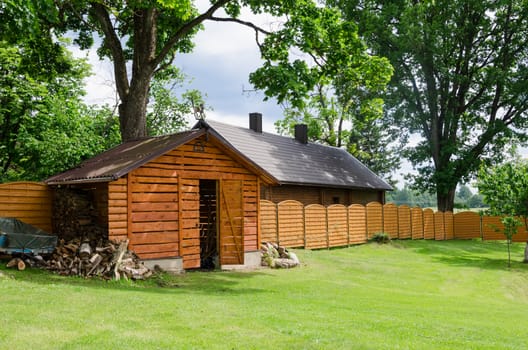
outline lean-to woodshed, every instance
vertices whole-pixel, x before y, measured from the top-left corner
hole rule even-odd
[[[107,229],[109,239],[119,240],[129,238],[130,248],[151,265],[157,264],[167,269],[174,270],[218,266],[227,267],[233,265],[260,265],[259,246],[259,191],[261,184],[273,184],[275,179],[235,149],[213,129],[203,127],[172,135],[148,138],[127,142],[84,162],[78,167],[47,179],[46,183],[57,188],[69,188],[90,193],[97,217],[98,225]]]

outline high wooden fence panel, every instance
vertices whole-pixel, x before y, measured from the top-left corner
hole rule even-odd
[[[423,212],[423,239],[434,239],[435,237],[434,213],[432,209],[424,209]]]
[[[306,241],[305,248],[310,249],[323,248],[328,247],[328,238],[326,209],[324,206],[317,204],[308,205],[305,209],[305,219],[306,237]]]
[[[481,219],[479,214],[471,211],[467,211],[454,214],[454,226],[455,228],[454,239],[466,239],[481,238]]]
[[[501,217],[495,216],[484,216],[482,219],[482,240],[504,240],[505,238],[502,232],[504,226],[501,221]],[[522,226],[518,227],[517,233],[512,236],[512,241],[517,242],[524,242],[528,241],[528,236],[524,222],[524,218],[517,218],[523,222]]]
[[[383,205],[383,216],[382,214],[383,222],[383,232],[384,232],[390,235],[391,239],[395,239],[398,238],[398,207],[392,203],[387,204]]]
[[[496,216],[486,216],[482,218],[482,240],[497,240],[504,239],[504,235],[501,232],[504,228],[500,217]]]
[[[298,201],[288,200],[278,204],[278,220],[279,242],[282,245],[289,247],[301,247],[305,246],[305,234],[304,205]]]
[[[347,225],[347,208],[343,205],[332,205],[327,208],[328,228],[327,226],[328,236],[328,246],[333,247],[344,246],[349,244]]]
[[[265,200],[261,200],[260,205],[260,230],[261,240],[267,242],[271,242],[278,241],[278,237],[277,235],[278,231],[277,222],[277,208],[276,204],[270,201]]]
[[[371,202],[366,205],[367,217],[366,215],[367,221],[367,237],[370,238],[377,233],[383,232],[383,207],[380,203],[376,202]]]
[[[348,207],[348,220],[349,240],[349,244],[359,244],[367,242],[366,217],[366,211],[364,206],[357,204],[353,204]]]
[[[444,240],[445,238],[445,230],[444,213],[440,212],[435,212],[434,215],[434,239],[437,240]]]
[[[423,216],[424,214],[422,209],[417,207],[415,207],[411,209],[411,238],[414,239],[424,239],[424,223]]]
[[[473,212],[463,212],[455,214],[451,212],[434,212],[430,209],[410,208],[406,205],[398,207],[393,204],[382,205],[375,202],[365,205],[354,204],[347,207],[340,205],[332,205],[327,207],[317,204],[309,205],[305,207],[299,202],[289,200],[276,204],[262,199],[260,212],[261,224],[261,234],[262,240],[276,242],[287,247],[303,247],[309,249],[317,249],[343,246],[366,243],[374,234],[382,232],[389,234],[393,239],[419,239],[444,240],[481,238],[485,240],[505,240],[504,235],[499,231],[503,229],[500,217],[481,216]],[[514,237],[514,241],[522,242],[528,240],[528,233],[523,225]]]
[[[44,183],[30,182],[14,182],[8,183],[0,184],[0,217],[14,217],[26,223],[30,224],[48,232],[52,232],[52,194],[50,189]]]
[[[398,238],[402,239],[406,239],[411,238],[411,210],[409,206],[403,205],[398,207]]]
[[[444,215],[444,232],[445,236],[444,236],[446,240],[450,240],[454,239],[454,226],[453,213],[451,212],[445,212]]]

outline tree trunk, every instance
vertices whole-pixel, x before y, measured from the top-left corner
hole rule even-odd
[[[150,82],[150,78],[141,78],[146,80],[131,87],[130,91],[125,99],[123,99],[119,107],[120,130],[122,138],[122,142],[133,140],[147,136],[146,119],[149,86]]]
[[[527,242],[525,247],[524,254],[524,258],[523,262],[526,263],[528,263],[528,242]]]
[[[454,206],[454,200],[455,196],[456,188],[452,188],[447,191],[447,193],[441,192],[441,191],[437,189],[437,201],[438,211],[444,212],[449,211],[453,212]]]

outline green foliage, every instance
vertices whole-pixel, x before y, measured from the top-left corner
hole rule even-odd
[[[69,70],[60,74],[45,75],[31,67],[24,64],[24,43],[20,46],[11,45],[1,41],[0,47],[0,182],[19,180],[41,180],[51,175],[75,166],[81,161],[100,152],[117,143],[119,138],[116,120],[108,110],[89,108],[80,101],[84,92],[81,88],[83,79],[89,72],[87,65],[81,60],[74,60],[66,51],[62,51],[62,61],[68,62]]]
[[[477,171],[482,161],[499,160],[509,153],[504,151],[517,142],[526,140],[528,101],[525,96],[528,85],[528,67],[525,60],[528,55],[528,7],[523,0],[418,1],[414,2],[395,0],[388,1],[370,0],[340,1],[326,1],[340,8],[350,19],[358,22],[360,34],[376,54],[387,57],[395,68],[385,101],[389,116],[401,130],[402,134],[422,136],[422,141],[415,146],[408,146],[405,154],[419,173],[414,183],[424,191],[436,193],[440,210],[450,210],[453,205],[455,189],[460,182],[467,182]]]
[[[522,222],[519,217],[523,218],[525,226],[528,230],[528,162],[524,161],[514,161],[488,168],[482,167],[479,172],[477,184],[480,192],[484,197],[484,201],[490,205],[489,212],[491,215],[504,216],[502,220],[504,227],[503,232],[508,242],[508,246],[509,264],[510,262],[510,245],[512,237],[517,231],[518,226],[522,226]],[[525,251],[524,261],[528,263],[528,241]]]
[[[435,197],[428,192],[422,192],[418,190],[411,188],[406,184],[400,189],[396,186],[394,187],[394,191],[390,191],[386,193],[386,202],[393,202],[398,205],[407,205],[411,207],[417,206],[422,208],[435,207],[436,205],[436,201]]]
[[[188,126],[187,117],[193,114],[195,106],[203,106],[205,103],[201,93],[197,90],[188,90],[182,93],[180,97],[175,96],[173,90],[182,88],[187,81],[185,76],[176,67],[172,67],[154,76],[150,89],[150,95],[153,102],[149,106],[147,113],[147,131],[150,136],[168,134],[180,131]]]
[[[528,217],[528,162],[524,161],[513,161],[492,167],[481,167],[478,176],[477,184],[479,191],[484,197],[484,202],[490,205],[489,211],[491,215],[521,216]]]
[[[310,140],[338,147],[343,147],[381,176],[386,175],[399,166],[399,162],[391,146],[396,130],[381,122],[383,111],[383,102],[381,96],[392,74],[392,68],[386,59],[371,55],[357,33],[357,27],[353,22],[344,20],[337,10],[306,2],[290,11],[288,20],[282,29],[267,36],[262,45],[262,55],[265,61],[263,66],[250,75],[250,80],[257,89],[264,90],[267,97],[274,97],[285,106],[285,118],[276,123],[277,130],[282,133],[293,134],[294,124],[303,123],[308,125]],[[292,52],[291,47],[296,47],[300,52]]]

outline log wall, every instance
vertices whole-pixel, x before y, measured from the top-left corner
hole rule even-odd
[[[199,213],[199,180],[241,180],[243,185],[244,240],[240,242],[242,251],[257,251],[259,233],[258,222],[258,178],[239,163],[224,152],[221,147],[203,137],[177,148],[133,171],[129,175],[109,184],[108,194],[109,202],[109,237],[114,238],[128,237],[133,250],[143,259],[182,257],[184,268],[200,268]]]
[[[381,201],[383,197],[383,193],[379,191],[337,189],[305,186],[285,185],[280,186],[263,186],[262,190],[261,199],[268,200],[274,203],[279,203],[288,200],[294,200],[300,202],[304,205],[319,204],[327,206],[334,204],[350,205],[353,204],[366,204],[375,201]]]

